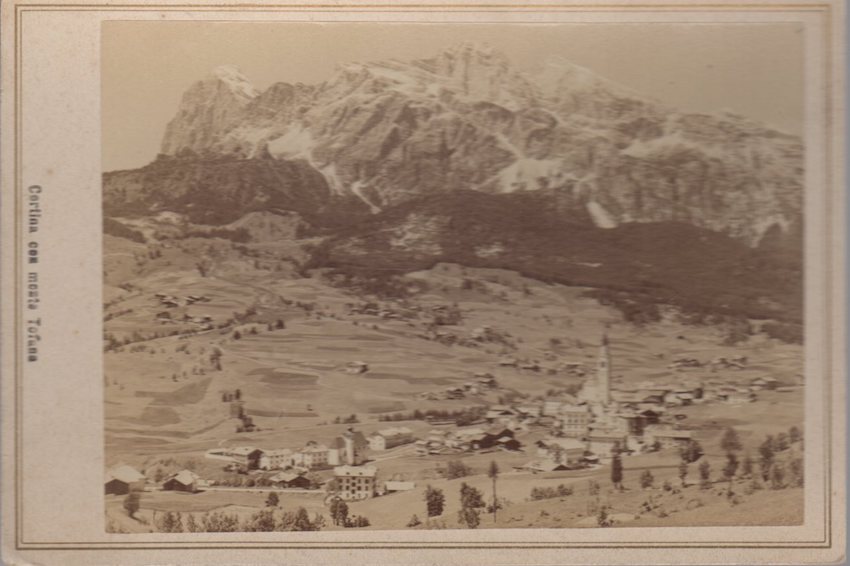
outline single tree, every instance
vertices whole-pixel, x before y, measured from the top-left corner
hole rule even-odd
[[[691,463],[697,461],[702,456],[704,452],[699,443],[695,440],[690,440],[680,451],[680,455],[682,460],[687,463]]]
[[[727,455],[727,460],[726,464],[723,469],[724,476],[730,484],[730,490],[731,488],[731,483],[739,466],[739,462],[734,452],[729,452]]]
[[[452,460],[447,463],[446,472],[446,479],[454,479],[464,477],[470,475],[471,471],[469,467],[460,460]]]
[[[741,469],[741,475],[748,478],[752,476],[753,470],[753,461],[751,455],[748,453],[746,453],[742,462]]]
[[[250,516],[245,522],[242,528],[244,531],[251,532],[270,532],[275,530],[276,522],[274,515],[274,511],[271,509],[263,509]]]
[[[187,514],[186,527],[186,531],[194,533],[195,532],[201,532],[202,525],[197,522],[193,514]]]
[[[461,508],[458,514],[458,519],[460,523],[468,528],[473,529],[477,527],[480,523],[480,518],[479,509],[485,506],[482,493],[477,489],[465,483],[461,484],[460,490]]]
[[[483,508],[485,505],[481,491],[463,482],[461,485],[460,490],[461,506],[476,509]]]
[[[780,463],[776,462],[771,467],[771,472],[770,476],[771,486],[772,489],[782,489],[785,485],[784,481],[785,475],[784,468]]]
[[[789,478],[792,485],[796,487],[802,487],[804,484],[804,467],[802,458],[798,457],[790,459],[789,466]]]
[[[488,471],[488,477],[492,480],[493,490],[493,507],[492,505],[493,512],[494,524],[497,520],[497,510],[498,506],[497,493],[496,486],[499,473],[499,468],[497,464],[494,460],[491,460]]]
[[[282,531],[315,531],[321,528],[319,523],[311,521],[307,512],[303,507],[299,507],[295,512],[290,512],[284,513],[280,520],[276,525],[275,530]]]
[[[774,442],[772,436],[768,435],[764,442],[759,446],[760,464],[763,481],[768,481],[770,474],[770,469],[773,464],[775,456],[773,446]]]
[[[345,502],[340,497],[335,497],[332,501],[330,506],[331,518],[334,525],[345,525],[348,519],[349,508]]]
[[[707,489],[710,485],[710,476],[711,470],[710,465],[707,460],[703,460],[703,461],[698,468],[701,482],[700,485],[702,489]]]
[[[740,451],[742,447],[738,433],[734,428],[728,426],[721,440],[720,444],[722,451],[729,453]]]
[[[135,491],[130,491],[126,496],[123,501],[123,507],[131,518],[135,518],[135,514],[140,508],[140,496],[139,492]]]
[[[788,434],[790,443],[796,443],[802,439],[802,434],[800,430],[797,426],[792,426],[789,430]]]
[[[610,518],[608,514],[607,508],[604,504],[598,507],[597,518],[597,527],[611,527],[613,522]]]
[[[623,466],[621,457],[619,451],[615,449],[613,456],[611,466],[611,481],[615,488],[622,490],[623,470]]]
[[[480,524],[480,517],[477,509],[463,507],[458,513],[458,520],[461,525],[465,525],[467,528],[474,529]]]
[[[654,479],[653,475],[649,469],[643,471],[640,477],[640,484],[643,489],[647,489],[652,487],[654,483]]]
[[[277,507],[279,503],[279,497],[277,493],[273,491],[268,494],[265,504],[269,507]]]
[[[678,476],[680,479],[682,486],[686,485],[686,480],[688,473],[688,463],[684,460],[682,460],[679,465],[678,472]]]
[[[424,498],[426,502],[427,514],[428,517],[433,517],[441,515],[443,513],[445,498],[443,491],[438,488],[434,488],[428,484]]]
[[[415,527],[421,524],[421,521],[416,514],[413,514],[406,526],[410,528],[411,527]]]

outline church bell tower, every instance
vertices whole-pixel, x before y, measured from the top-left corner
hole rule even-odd
[[[604,405],[609,405],[611,402],[610,386],[611,370],[611,362],[609,348],[609,343],[607,334],[603,334],[602,341],[597,362],[596,373],[596,393],[599,402]]]

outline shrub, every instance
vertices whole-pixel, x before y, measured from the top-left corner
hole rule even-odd
[[[406,525],[406,526],[410,528],[415,527],[422,524],[420,520],[416,514],[413,514],[412,516]]]
[[[446,479],[453,479],[465,477],[471,474],[471,469],[460,460],[452,460],[447,463],[446,474]]]

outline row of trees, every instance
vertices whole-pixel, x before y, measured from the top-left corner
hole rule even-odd
[[[782,432],[776,435],[768,435],[758,448],[758,462],[761,481],[769,482],[776,489],[786,486],[786,475],[790,484],[795,486],[803,484],[803,469],[802,458],[790,458],[787,464],[788,470],[776,461],[776,455],[789,449],[792,444],[802,444],[802,433],[798,427],[794,426],[787,432]],[[721,472],[723,478],[731,484],[734,477],[753,478],[756,462],[748,452],[740,459],[738,454],[743,448],[738,431],[730,427],[725,430],[720,442],[720,447],[726,454],[726,460]],[[680,449],[680,461],[678,469],[678,476],[682,485],[686,485],[690,464],[698,461],[705,454],[698,441],[692,440]],[[615,488],[622,489],[623,467],[619,447],[614,446],[611,469],[611,481]],[[701,488],[706,489],[711,487],[712,465],[705,459],[698,466],[699,481]],[[654,477],[648,469],[640,475],[640,486],[645,489],[654,486]]]
[[[271,507],[267,507],[240,521],[238,515],[221,512],[206,513],[199,518],[188,512],[185,516],[179,512],[168,511],[154,514],[154,527],[159,532],[261,532],[284,531],[318,531],[325,526],[325,518],[317,513],[312,519],[304,508],[300,507],[293,511],[282,511]]]
[[[331,502],[330,508],[331,516],[334,525],[341,526],[348,528],[357,528],[371,526],[367,517],[357,515],[349,516],[349,509],[347,503],[338,497],[335,497]]]
[[[491,461],[488,468],[488,476],[492,482],[492,502],[488,507],[485,503],[483,493],[478,489],[463,482],[460,487],[460,498],[461,508],[458,513],[458,523],[468,528],[476,528],[480,523],[481,510],[486,507],[486,511],[493,514],[494,522],[497,522],[497,511],[501,507],[497,495],[497,481],[501,471],[495,461]],[[442,489],[427,485],[424,497],[426,505],[426,513],[428,518],[437,517],[443,514],[445,503],[445,495]],[[413,515],[407,526],[415,526],[422,523],[417,516]]]

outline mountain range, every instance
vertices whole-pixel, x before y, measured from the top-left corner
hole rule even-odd
[[[255,211],[289,211],[297,213],[333,243],[336,264],[350,263],[377,250],[393,250],[403,266],[412,258],[447,259],[445,242],[452,238],[468,239],[468,257],[498,265],[500,257],[548,262],[533,252],[535,241],[557,255],[557,240],[562,237],[564,254],[583,256],[576,264],[597,261],[581,249],[602,250],[595,242],[618,240],[614,235],[653,233],[653,241],[662,240],[666,225],[678,258],[687,252],[698,254],[706,238],[738,250],[733,256],[752,259],[748,250],[760,250],[782,266],[766,273],[799,273],[801,262],[803,147],[799,138],[730,112],[707,114],[681,112],[564,60],[553,59],[534,75],[514,68],[506,56],[487,46],[462,42],[427,59],[343,64],[323,83],[311,85],[280,82],[258,91],[235,67],[223,66],[189,88],[167,127],[157,159],[141,169],[104,173],[104,204],[106,216],[131,216],[166,210],[186,215],[191,222],[224,225]],[[469,231],[479,222],[489,223],[476,234],[488,234],[486,241]],[[383,234],[377,248],[367,249],[377,230]]]

